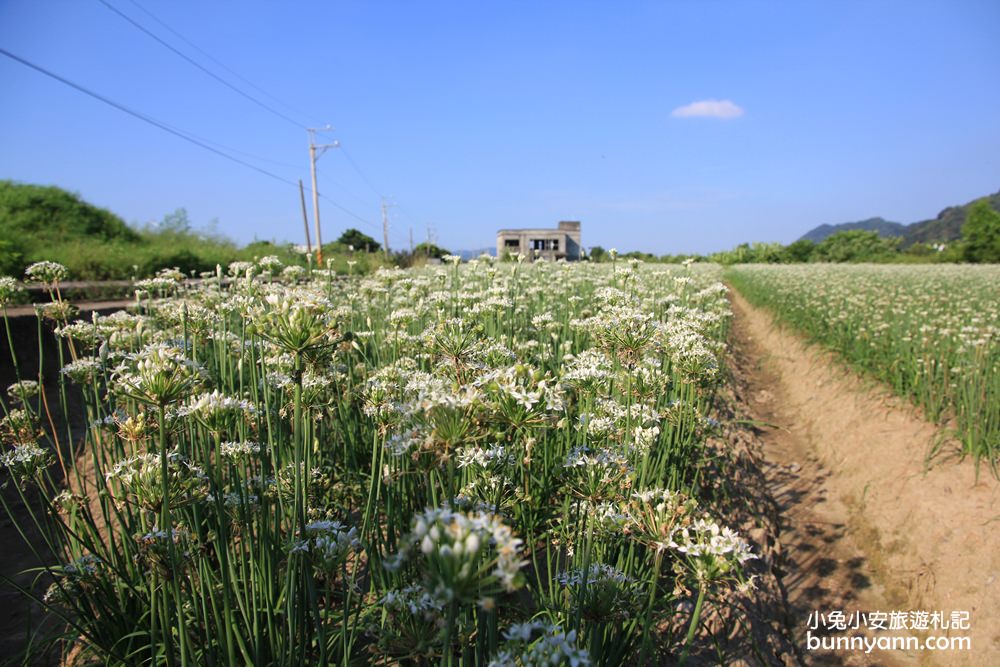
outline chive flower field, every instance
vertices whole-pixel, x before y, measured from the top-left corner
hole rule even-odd
[[[54,263],[36,264],[28,277],[47,286],[53,303],[40,308],[39,326],[55,329],[62,368],[54,400],[41,389],[39,369],[22,368],[3,405],[1,473],[16,501],[27,508],[45,544],[36,544],[51,635],[72,665],[600,665],[682,663],[716,651],[739,631],[739,615],[725,612],[754,594],[755,549],[732,529],[718,503],[718,452],[705,444],[721,429],[716,419],[731,309],[718,267],[655,267],[638,264],[499,263],[485,258],[415,271],[387,270],[347,279],[264,260],[235,264],[195,285],[170,272],[140,283],[133,308],[77,322],[58,291],[66,270]],[[743,270],[736,274],[758,300],[766,296],[789,318],[810,319],[831,342],[856,337],[856,363],[897,362],[892,381],[958,419],[972,447],[997,435],[997,422],[970,423],[985,401],[997,402],[996,347],[997,273],[942,273],[931,282],[864,269],[853,282],[827,279]],[[70,431],[69,404],[85,410],[86,434]],[[19,283],[0,278],[0,302],[8,303]],[[872,311],[903,315],[899,322],[862,317]],[[961,285],[975,300],[951,298]]]
[[[746,265],[731,268],[726,276],[752,304],[766,307],[785,323],[831,349],[856,368],[887,383],[896,393],[913,401],[931,421],[951,425],[966,455],[973,456],[977,466],[986,461],[996,475],[1000,450],[1000,265],[831,265],[811,264],[782,266]]]

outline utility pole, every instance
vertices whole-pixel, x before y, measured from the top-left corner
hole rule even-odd
[[[303,183],[301,179],[299,179],[300,195],[301,205],[304,225],[305,237],[307,249],[307,254],[311,256],[312,252],[307,211]]]
[[[409,228],[409,242],[410,254],[412,258],[412,256],[414,252],[413,231],[412,226],[411,225]]]
[[[317,255],[317,267],[322,269],[322,248],[320,218],[318,201],[319,195],[317,187],[316,166],[316,161],[325,153],[327,149],[339,147],[339,142],[336,141],[331,144],[316,145],[315,140],[315,135],[317,131],[321,132],[331,130],[330,125],[323,128],[307,128],[309,135],[309,147],[312,187],[312,196],[313,202]],[[317,148],[320,149],[317,155]]]
[[[384,245],[384,253],[387,258],[390,252],[388,230],[388,216],[387,209],[394,205],[390,204],[387,204],[383,196],[381,199],[381,205],[383,229]]]

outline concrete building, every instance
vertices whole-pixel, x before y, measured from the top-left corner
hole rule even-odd
[[[582,254],[581,237],[581,223],[577,221],[560,221],[556,229],[502,229],[497,232],[497,257],[502,257],[506,254],[514,255],[520,253],[531,259],[540,258],[552,261],[562,259],[573,261],[581,259]]]

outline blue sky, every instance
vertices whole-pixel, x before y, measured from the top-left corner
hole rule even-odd
[[[992,0],[789,2],[308,2],[105,0],[225,80],[291,119],[267,111],[181,59],[96,0],[0,0],[0,47],[108,98],[202,139],[291,182],[309,181],[306,126],[331,125],[343,148],[330,150],[320,160],[320,191],[351,214],[321,200],[324,241],[353,226],[380,239],[380,196],[392,200],[390,243],[397,248],[425,239],[430,227],[440,245],[454,250],[491,246],[498,228],[552,226],[560,219],[582,220],[584,244],[661,253],[710,252],[752,240],[790,242],[816,225],[880,216],[905,223],[932,217],[941,209],[1000,189],[1000,3]],[[216,220],[220,231],[236,239],[303,240],[298,189],[198,148],[0,56],[0,178],[63,186],[135,223],[149,222],[184,206],[197,226]]]

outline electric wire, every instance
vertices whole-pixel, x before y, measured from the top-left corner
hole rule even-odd
[[[240,74],[216,58],[179,32],[135,0],[127,0],[134,6],[166,30],[211,61],[244,83],[283,107],[299,115],[312,121],[316,120],[313,116],[287,103]]]
[[[351,156],[349,152],[341,145],[341,151],[350,164],[376,196],[381,198],[382,196],[378,189],[374,187],[374,186],[370,180],[360,168]]]
[[[136,21],[109,3],[105,0],[96,0],[101,4],[139,30],[147,35],[166,48],[220,83],[264,109],[281,118],[299,129],[304,129],[302,125],[290,117],[230,83],[176,48]]]
[[[140,112],[131,109],[106,97],[40,66],[16,55],[0,47],[1,54],[78,91],[138,119],[197,146],[279,181],[298,186],[295,183],[264,169],[217,149],[202,141],[165,123]]]
[[[316,172],[318,177],[322,175],[326,181],[336,187],[341,192],[349,197],[359,204],[368,207],[372,205],[372,202],[364,199],[360,196],[348,190],[345,184],[333,178],[325,171],[320,169],[319,165],[317,163]]]
[[[227,87],[288,122],[302,129],[301,124],[228,82],[192,58],[185,54],[109,3],[105,0],[97,0],[103,5],[133,26],[155,40],[163,46]],[[134,0],[128,1],[176,37],[240,80],[274,101],[302,116],[311,116],[289,105],[247,79],[199,47]],[[350,165],[370,190],[381,200],[382,194],[345,148],[341,145],[341,151]],[[232,149],[228,149],[265,161],[286,166],[290,165]],[[360,217],[350,214],[357,219],[362,220]],[[351,195],[356,199],[360,201],[359,197]]]
[[[55,73],[43,67],[14,54],[0,47],[0,54],[82,93],[161,130],[212,153],[278,181],[299,189],[298,183],[294,182],[216,148],[193,136],[145,114],[132,109]],[[355,213],[321,193],[317,193],[320,197],[345,214],[376,229],[380,228],[377,224]]]

